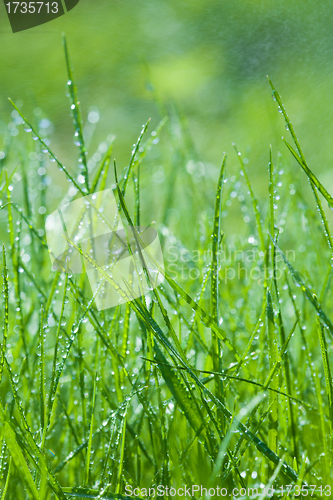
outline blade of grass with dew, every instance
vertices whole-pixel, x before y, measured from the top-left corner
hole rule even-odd
[[[328,351],[328,347],[326,338],[325,334],[325,330],[319,319],[317,319],[318,331],[320,345],[322,357],[324,372],[326,386],[326,390],[328,401],[329,408],[330,434],[330,442],[331,453],[333,450],[333,441],[332,443],[333,435],[333,394],[332,373],[329,360]]]
[[[169,468],[169,445],[167,432],[166,409],[163,400],[164,400],[158,374],[157,366],[148,362],[145,377],[145,382],[147,386],[147,399],[148,395],[150,371],[152,370],[157,392],[160,422],[161,426],[161,446],[163,454],[162,473],[162,483],[168,485],[170,484]],[[148,358],[153,358],[154,348],[155,347],[153,332],[145,327],[140,321],[140,325],[144,335],[147,340],[147,352]],[[155,302],[152,301],[150,310],[150,314],[154,317]],[[144,368],[146,368],[146,363],[143,364]]]
[[[249,191],[250,195],[255,216],[257,230],[260,242],[261,251],[265,252],[265,245],[262,226],[261,215],[259,206],[258,201],[254,193],[248,174],[247,170],[241,156],[241,154],[238,150],[235,144],[233,144],[235,150],[241,166],[241,173],[242,171]]]
[[[21,163],[21,170],[23,189],[24,203],[26,214],[27,212],[28,217],[31,217],[31,207],[29,197],[30,186],[29,186],[26,168],[25,159],[23,155],[22,154]]]
[[[86,389],[84,369],[83,352],[82,341],[83,341],[82,337],[82,333],[79,326],[76,336],[77,346],[77,352],[78,356],[77,357],[79,373],[79,380],[80,394],[82,413],[82,424],[84,436],[88,432],[87,414],[87,407],[85,399],[85,395]],[[80,319],[80,326],[82,325],[82,321]]]
[[[223,468],[223,464],[226,457],[230,442],[234,434],[238,429],[237,425],[241,418],[244,418],[253,408],[253,407],[258,405],[263,398],[263,396],[261,395],[256,397],[251,401],[247,405],[241,412],[233,422],[232,422],[228,431],[221,443],[214,465],[211,475],[207,483],[208,487],[213,485],[215,480],[219,477],[220,472]],[[209,493],[207,497],[210,500],[211,496]]]
[[[327,428],[325,420],[324,407],[324,403],[322,393],[322,388],[318,370],[315,366],[313,369],[314,373],[314,379],[316,395],[318,403],[319,413],[319,424],[320,432],[322,440],[322,448],[324,452],[324,461],[326,468],[326,473],[329,477],[332,465],[331,454],[331,448],[329,445],[327,438]]]
[[[286,275],[286,281],[288,293],[290,300],[292,304],[295,315],[297,319],[297,323],[300,331],[300,336],[303,344],[302,348],[305,352],[306,358],[305,356],[307,366],[309,370],[311,375],[310,379],[312,383],[314,389],[316,386],[316,378],[314,374],[313,366],[314,366],[311,358],[311,354],[309,350],[308,343],[305,336],[304,331],[304,325],[301,317],[301,313],[297,306],[296,301],[296,296],[294,296],[289,281]],[[320,405],[317,406],[320,408]]]
[[[242,354],[241,358],[237,364],[236,367],[237,368],[236,373],[239,373],[240,370],[242,366],[243,366],[251,348],[254,340],[256,336],[257,335],[264,324],[263,318],[265,317],[265,313],[267,309],[267,300],[266,296],[263,296],[263,301],[260,315],[258,320],[253,330],[246,347]]]
[[[267,78],[272,90],[272,94],[274,99],[277,103],[283,116],[286,123],[287,128],[289,131],[293,139],[297,149],[301,157],[305,160],[301,147],[295,132],[292,124],[289,119],[288,115],[282,102],[280,95],[274,86],[268,75],[267,74]]]
[[[3,486],[5,482],[5,477],[6,467],[8,463],[8,460],[6,460],[7,456],[7,448],[4,436],[4,431],[2,426],[0,424],[0,484]]]
[[[122,423],[121,442],[120,449],[119,466],[118,468],[117,479],[116,494],[119,494],[120,492],[121,483],[123,467],[124,460],[124,456],[126,437],[126,430],[127,414],[128,404],[126,404],[125,410],[123,416]]]
[[[47,426],[49,426],[52,414],[56,391],[57,391],[56,379],[57,364],[59,345],[59,340],[61,328],[63,320],[67,288],[68,272],[65,275],[64,287],[60,313],[58,321],[56,334],[54,351],[52,369],[48,400],[47,403]]]
[[[47,315],[51,307],[51,305],[57,290],[59,282],[61,278],[61,272],[57,271],[54,276],[47,299],[45,305],[45,315]]]
[[[94,379],[93,394],[90,423],[89,429],[89,436],[88,440],[86,457],[85,474],[85,486],[87,486],[89,482],[89,478],[90,466],[92,446],[92,441],[94,422],[94,417],[96,400],[97,380],[97,371],[96,371]],[[98,353],[98,348],[97,351]]]
[[[219,273],[218,264],[219,242],[221,218],[221,208],[222,190],[226,165],[226,155],[224,154],[219,176],[215,200],[215,205],[214,224],[212,236],[212,251],[211,274],[211,316],[218,327],[219,324]],[[212,354],[213,368],[215,372],[220,372],[222,368],[221,349],[221,340],[212,329],[211,336],[212,334]],[[224,402],[224,393],[223,382],[221,378],[216,377],[215,382],[215,387],[217,398]],[[219,411],[218,420],[223,433],[225,424],[223,416]]]
[[[4,367],[7,341],[9,328],[9,294],[8,275],[8,271],[6,261],[6,254],[5,247],[3,244],[3,269],[2,273],[3,279],[3,296],[4,300],[3,307],[4,311],[3,328],[3,332],[1,346],[1,351],[0,372],[0,386],[1,386]]]
[[[90,302],[85,309],[85,314],[81,318],[80,324],[83,320],[86,314],[91,324],[101,339],[103,343],[109,351],[111,355],[115,357],[119,363],[123,365],[122,359],[120,355],[109,338],[106,331],[102,327],[97,318],[94,311],[90,307]],[[74,296],[78,306],[85,305],[84,298],[75,284],[72,279],[69,279],[70,286],[73,292],[73,296]],[[81,249],[78,250],[80,253]],[[127,374],[127,369],[125,373]]]
[[[7,171],[6,172],[6,186],[8,205],[8,227],[10,243],[11,253],[11,258],[14,272],[13,276],[14,288],[15,292],[16,312],[17,317],[19,321],[20,335],[25,354],[28,360],[28,351],[25,338],[24,331],[23,319],[22,314],[22,308],[20,291],[19,270],[19,262],[17,248],[15,243],[16,239],[15,240],[14,222],[12,210],[11,195],[11,190],[9,185]]]
[[[133,178],[134,199],[135,208],[134,217],[134,222],[136,226],[140,226],[140,219],[141,221],[140,214],[140,167],[141,165],[138,161],[137,164],[136,169],[133,169],[132,180]]]
[[[314,388],[317,400],[319,415],[321,434],[323,445],[326,468],[326,472],[328,476],[331,467],[331,463],[328,457],[329,454],[326,436],[326,429],[323,400],[321,392],[320,380],[319,378],[318,371],[314,365],[312,361],[311,354],[309,350],[308,344],[304,332],[304,328],[302,324],[301,318],[301,314],[297,307],[295,300],[296,297],[293,294],[289,283],[287,277],[286,278],[289,296],[291,300],[298,322],[302,341],[306,357],[306,363],[310,373],[310,379]]]
[[[1,500],[5,500],[6,498],[7,493],[9,485],[9,482],[12,471],[12,457],[10,457],[7,473],[6,480],[2,493],[1,498]]]
[[[290,354],[288,351],[289,342],[296,328],[298,322],[297,318],[286,340],[285,331],[280,304],[280,295],[277,283],[275,257],[274,260],[274,275],[273,279],[274,283],[277,300],[276,301],[278,311],[278,325],[280,336],[280,342],[282,346],[278,355],[277,368],[282,366],[286,390],[286,392],[292,396],[294,395],[294,391],[291,377],[292,369]],[[290,426],[290,433],[293,446],[293,451],[296,462],[299,460],[298,443],[298,429],[296,423],[297,418],[291,398],[288,401],[288,407]],[[287,420],[285,420],[286,430],[287,433]]]
[[[103,157],[101,161],[100,166],[95,175],[94,179],[90,188],[90,193],[94,193],[96,189],[101,178],[102,178],[100,189],[101,191],[105,189],[106,181],[111,161],[111,159],[113,148],[113,141],[112,141],[107,150],[104,157]]]
[[[83,174],[87,193],[91,192],[90,191],[89,186],[89,178],[87,160],[87,154],[85,146],[81,115],[80,104],[77,94],[77,89],[76,84],[74,78],[73,70],[70,59],[66,37],[67,36],[63,35],[63,43],[65,55],[66,64],[68,79],[67,85],[71,104],[71,108],[75,133],[75,143],[79,146],[80,150],[80,161],[83,167]]]
[[[280,463],[278,464],[270,478],[263,492],[260,494],[259,499],[260,500],[264,500],[268,496],[266,492],[270,489],[271,489],[274,483],[278,477],[280,472],[283,461],[285,457],[285,455],[283,455],[283,456]]]
[[[287,338],[284,344],[281,348],[279,353],[278,354],[277,360],[276,362],[270,371],[266,379],[265,380],[264,387],[265,389],[269,389],[269,385],[270,383],[278,372],[285,357],[286,356],[289,343],[295,331],[296,327],[298,323],[298,318],[297,318],[293,325]]]
[[[277,102],[280,108],[286,123],[287,128],[290,132],[298,152],[298,155],[292,147],[288,142],[284,140],[285,143],[289,150],[295,158],[305,172],[309,179],[318,189],[322,195],[327,201],[331,208],[333,208],[333,198],[327,191],[310,169],[307,164],[306,160],[295,132],[292,124],[289,118],[281,99],[280,95],[276,89],[275,89],[271,80],[267,77],[269,82],[272,89],[273,96]]]
[[[129,164],[126,169],[124,174],[123,179],[121,190],[123,196],[125,196],[127,186],[131,173],[132,169],[137,153],[139,150],[143,137],[147,130],[150,122],[150,118],[145,125],[143,125],[141,132],[137,141],[133,148],[132,153]]]
[[[271,369],[274,367],[278,360],[277,342],[276,339],[275,330],[274,313],[270,290],[268,287],[267,292],[267,331],[270,365]],[[268,434],[269,438],[268,442],[271,449],[276,453],[278,445],[278,401],[276,396],[269,397],[272,408],[269,415],[269,432]],[[279,388],[277,376],[272,382],[272,387],[275,391]]]
[[[154,264],[164,276],[166,280],[174,291],[180,295],[192,309],[197,315],[201,322],[207,327],[212,329],[234,355],[237,360],[241,359],[239,355],[229,340],[226,336],[226,332],[219,327],[217,327],[212,317],[201,308],[177,283],[155,260]]]
[[[20,266],[21,259],[20,256],[21,250],[20,246],[21,240],[22,218],[20,217],[16,222],[16,227],[15,242],[12,248],[12,261],[14,270],[13,279],[15,292],[16,312],[16,316],[20,331],[20,335],[23,340],[23,344],[27,352],[26,340],[24,334],[25,324],[25,320],[23,316],[22,302],[21,293],[22,286],[21,285],[22,277],[21,279]],[[11,208],[13,208],[10,205],[8,208],[8,215],[11,214],[11,224],[10,231],[14,230],[13,224],[14,220]]]
[[[300,157],[286,140],[284,140],[285,143],[287,147],[297,161],[303,169],[311,182],[319,191],[326,200],[330,207],[333,208],[333,199],[332,197],[325,188],[315,175],[307,165]]]
[[[185,354],[189,349],[191,344],[191,340],[194,335],[200,346],[208,355],[209,353],[209,349],[204,340],[196,330],[194,324],[196,321],[196,313],[194,313],[192,318],[189,320],[181,310],[179,304],[175,302],[163,286],[163,284],[159,284],[159,291],[167,301],[170,306],[175,310],[176,310],[180,320],[188,327],[188,336],[185,349],[184,350]],[[208,272],[207,272],[204,279],[200,294],[201,298],[207,284],[208,278]]]
[[[39,392],[40,400],[40,423],[42,432],[41,447],[42,451],[45,442],[47,429],[47,411],[46,388],[45,361],[45,345],[44,322],[44,311],[42,305],[40,313],[40,330],[39,334],[40,340],[40,356],[39,361],[40,383],[40,388]]]
[[[318,194],[317,189],[314,184],[311,181],[310,183],[315,199],[322,221],[322,223],[324,227],[324,233],[325,237],[327,240],[328,245],[332,253],[332,258],[333,256],[333,239],[330,230],[328,221]]]
[[[300,287],[302,291],[305,296],[314,307],[318,315],[328,329],[333,338],[333,325],[331,321],[323,310],[320,303],[315,295],[305,283],[299,272],[293,267],[277,244],[275,240],[272,239],[273,243],[278,251],[290,272],[292,276],[295,283]]]
[[[206,327],[211,328],[214,332],[222,341],[234,355],[237,360],[240,360],[240,357],[236,350],[229,340],[225,331],[221,328],[217,327],[212,317],[201,308],[177,283],[168,273],[161,268],[159,268],[160,271],[164,276],[166,280],[174,291],[179,294],[192,309],[193,311],[197,313],[197,317]]]
[[[33,500],[40,500],[40,498],[36,486],[23,454],[17,442],[15,434],[8,422],[4,420],[4,430],[6,438],[6,442],[10,452],[11,456],[16,468],[19,472],[20,476],[23,480]],[[0,414],[3,420],[4,416],[3,413],[3,409],[4,408],[0,407]]]
[[[137,162],[140,164],[147,155],[150,150],[154,144],[158,141],[161,133],[163,129],[169,118],[168,116],[164,116],[155,129],[147,140],[142,147],[142,152],[140,148],[139,147],[138,154],[139,152]]]
[[[10,102],[26,124],[40,143],[43,149],[43,150],[47,151],[50,156],[52,160],[56,162],[60,170],[62,170],[65,174],[68,179],[73,185],[83,196],[86,194],[79,185],[74,179],[68,171],[66,167],[61,163],[49,148],[45,142],[36,131],[33,126],[29,123],[11,99],[9,99]]]
[[[18,395],[13,378],[10,366],[7,360],[5,358],[5,362],[10,381],[11,386],[13,394],[17,409],[19,413],[23,426],[24,433],[24,437],[26,441],[32,452],[38,461],[40,469],[42,474],[47,473],[48,479],[49,484],[52,489],[59,500],[66,500],[66,499],[58,482],[53,473],[50,469],[48,465],[44,455],[41,451],[39,447],[36,443],[26,419],[22,406],[21,401]],[[0,415],[4,416],[4,411],[1,401],[0,404]]]
[[[117,415],[118,419],[117,418],[112,421],[109,445],[110,454],[108,453],[110,465],[107,472],[108,476],[108,483],[117,490],[121,479],[122,469],[121,457],[122,457],[124,451],[122,446],[125,444],[124,439],[126,432],[127,409],[131,396],[127,396],[124,401],[118,409]]]
[[[214,447],[209,430],[206,426],[202,427],[204,419],[198,404],[196,400],[188,397],[187,391],[180,378],[173,372],[172,365],[168,364],[166,359],[157,345],[154,346],[155,358],[158,363],[159,368],[168,387],[186,417],[194,432],[198,432],[198,430],[202,428],[201,434],[203,441],[204,439],[206,449],[212,458],[214,455]]]
[[[275,235],[275,226],[274,205],[274,183],[273,174],[274,168],[272,158],[272,147],[270,147],[268,168],[269,174],[269,228],[270,234]],[[274,264],[275,260],[274,253],[274,247],[271,243],[270,247],[271,251],[271,262],[274,270]]]
[[[276,251],[275,246],[270,242],[271,254],[271,262],[273,281],[276,298],[277,316],[281,347],[286,345],[285,331],[280,304],[280,294],[278,285],[277,274]],[[274,180],[273,176],[274,168],[272,158],[272,147],[270,147],[269,162],[269,186],[270,208],[270,234],[275,234],[274,195]],[[288,405],[290,424],[290,428],[293,444],[294,454],[296,461],[298,460],[297,439],[297,428],[295,422],[294,409],[290,399],[288,401]],[[283,365],[286,390],[289,394],[293,394],[291,379],[291,370],[289,364],[289,356],[285,348],[284,350]],[[276,233],[276,240],[278,236]],[[286,423],[286,429],[287,427],[287,421]]]
[[[120,354],[126,363],[126,358],[128,350],[129,336],[130,323],[131,309],[130,307],[127,303],[125,306],[125,312],[123,326],[122,338],[122,342],[120,352]],[[120,387],[124,386],[124,378],[125,374],[123,370],[120,371],[119,376]]]
[[[133,173],[134,188],[136,200],[136,205],[138,205],[138,196],[137,196],[139,189],[140,175],[139,175],[141,163],[148,153],[152,147],[159,139],[160,134],[164,127],[164,126],[168,119],[167,115],[160,122],[155,130],[151,134],[147,141],[140,147],[142,139],[148,128],[150,120],[148,120],[147,124],[143,128],[136,145],[135,145],[133,150],[132,155],[129,166],[128,166],[123,180],[124,182],[124,187],[123,196],[125,196],[126,190],[128,184],[128,180],[126,180],[125,175],[129,178],[131,173]],[[135,179],[134,170],[135,165],[139,171]],[[138,217],[138,222],[135,222],[136,226],[140,226],[139,219]]]
[[[322,288],[320,293],[319,296],[319,302],[323,304],[327,298],[330,290],[331,283],[333,276],[333,267],[330,263],[327,270],[326,276],[322,284]]]

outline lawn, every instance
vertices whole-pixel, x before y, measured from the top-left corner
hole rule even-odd
[[[277,90],[269,80],[265,91],[274,98],[273,126],[287,126],[278,150],[267,145],[267,160],[255,167],[261,179],[253,181],[251,160],[234,145],[232,154],[222,154],[220,167],[202,163],[184,114],[174,106],[161,107],[159,125],[137,123],[139,138],[128,155],[128,164],[119,166],[114,156],[117,141],[111,136],[95,139],[96,149],[89,148],[97,111],[92,110],[84,123],[70,58],[66,51],[69,104],[73,120],[77,166],[66,167],[52,149],[49,120],[39,112],[26,116],[13,101],[11,119],[0,155],[3,307],[0,375],[1,385],[1,446],[0,475],[2,499],[152,498],[159,485],[161,495],[181,497],[180,487],[186,498],[216,498],[220,492],[248,499],[258,489],[258,498],[270,498],[273,487],[277,498],[304,496],[329,497],[332,483],[333,389],[331,372],[333,323],[332,277],[333,238],[329,227],[333,205],[331,185],[324,185],[316,175],[316,164],[309,165]],[[53,180],[60,176],[65,193],[61,205],[112,187],[125,228],[143,225],[156,228],[164,254],[164,283],[142,296],[115,307],[99,310],[86,273],[74,273],[66,268],[53,270],[45,230],[46,217],[59,206],[59,195]],[[76,246],[86,264],[97,267],[95,259]],[[105,272],[104,279],[112,284],[112,273]]]

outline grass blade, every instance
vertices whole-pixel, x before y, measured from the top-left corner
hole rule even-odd
[[[317,314],[328,329],[333,338],[333,325],[331,321],[323,310],[320,303],[317,298],[317,297],[305,283],[299,272],[295,270],[282,251],[277,244],[275,240],[272,240],[277,250],[281,256],[286,265],[290,272],[297,286],[301,287],[303,293],[316,310]]]
[[[80,107],[80,103],[78,99],[77,93],[77,89],[76,84],[74,78],[73,69],[70,60],[67,43],[66,37],[67,36],[63,35],[63,41],[67,71],[68,76],[68,80],[67,84],[70,98],[73,121],[75,132],[75,144],[79,146],[80,150],[80,161],[83,166],[83,172],[87,193],[90,193],[89,186],[89,178],[87,160],[87,154],[85,146],[84,139],[81,115]]]
[[[3,372],[5,359],[6,347],[8,335],[9,325],[9,300],[8,277],[8,271],[6,261],[6,254],[4,244],[3,246],[3,286],[4,308],[4,316],[3,333],[1,347],[0,375],[0,387],[1,385]]]
[[[220,171],[216,194],[215,205],[214,224],[212,236],[212,251],[211,274],[211,316],[218,327],[219,324],[219,297],[218,256],[220,240],[221,206],[222,191],[226,162],[226,155],[224,155]],[[221,340],[212,329],[212,354],[213,368],[215,372],[220,372],[222,368],[221,351]],[[223,388],[223,383],[221,378],[217,377],[215,379],[215,385],[217,397],[222,401],[224,401]],[[219,411],[218,419],[223,435],[224,433],[224,422],[223,415]]]
[[[328,397],[329,409],[330,426],[331,444],[331,451],[333,451],[333,445],[332,441],[333,437],[333,393],[332,374],[329,361],[327,341],[325,335],[325,331],[323,326],[318,319],[318,332],[321,351],[325,377],[327,397]]]
[[[288,142],[284,140],[285,143],[287,147],[297,161],[300,165],[308,177],[310,181],[319,191],[326,200],[330,207],[333,209],[333,199],[332,197],[325,188],[315,175],[301,157],[299,156]]]
[[[40,498],[34,481],[23,454],[20,447],[17,442],[15,434],[11,427],[6,420],[3,425],[4,425],[4,429],[6,442],[10,452],[13,462],[25,484],[30,495],[33,500],[40,500]],[[4,417],[3,410],[0,406],[0,414],[3,420]]]

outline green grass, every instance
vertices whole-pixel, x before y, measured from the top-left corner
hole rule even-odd
[[[262,165],[262,175],[267,185],[267,197],[257,199],[247,159],[236,149],[235,159],[224,156],[220,170],[201,165],[183,116],[173,109],[151,133],[148,122],[143,128],[125,169],[115,165],[112,173],[113,140],[107,141],[96,167],[89,167],[84,126],[68,51],[65,45],[70,98],[80,169],[65,167],[52,148],[38,121],[32,122],[14,105],[13,119],[23,132],[6,144],[5,157],[0,160],[3,258],[3,329],[0,372],[1,392],[1,435],[0,482],[3,499],[123,498],[126,485],[137,487],[198,485],[229,488],[292,485],[291,496],[303,485],[332,485],[333,392],[331,371],[333,326],[332,267],[333,242],[329,227],[332,197],[309,165],[277,91],[271,87],[294,145],[285,140],[286,148],[276,153],[267,147],[267,165]],[[55,209],[52,182],[56,165],[69,182],[65,201],[114,185],[124,220],[129,226],[154,223],[160,232],[165,258],[165,282],[148,296],[105,311],[97,311],[86,276],[52,271],[43,227],[46,215]],[[163,171],[152,173],[155,164],[163,165]],[[303,185],[301,176],[308,178],[309,190]],[[78,248],[84,259],[95,262]],[[322,498],[318,490],[312,496]]]

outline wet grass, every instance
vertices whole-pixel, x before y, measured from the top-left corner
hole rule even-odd
[[[267,198],[257,200],[247,159],[236,150],[235,160],[224,157],[219,171],[213,168],[204,174],[182,116],[170,109],[155,131],[149,132],[149,122],[143,127],[126,168],[112,167],[113,139],[103,142],[103,153],[93,167],[88,160],[85,129],[68,52],[65,44],[69,96],[80,169],[66,168],[51,149],[50,141],[37,119],[33,124],[14,104],[13,125],[22,130],[14,142],[8,141],[1,163],[1,213],[4,221],[2,263],[3,303],[0,376],[1,388],[1,436],[0,481],[3,499],[114,498],[125,496],[127,486],[145,488],[161,485],[177,488],[186,485],[233,488],[292,485],[290,497],[308,485],[332,485],[333,392],[331,371],[333,326],[332,263],[333,242],[329,227],[332,197],[309,166],[277,90],[272,86],[273,96],[283,116],[293,145],[286,141],[286,150],[277,154],[269,150],[261,175],[267,179]],[[97,310],[85,275],[52,270],[44,231],[45,215],[53,210],[52,179],[56,165],[69,182],[65,202],[113,186],[124,220],[130,226],[157,221],[165,256],[165,282],[147,296],[104,311]],[[164,165],[164,180],[154,174],[151,167],[156,161]],[[327,487],[312,493],[313,497],[329,496]],[[307,176],[311,189],[305,190],[299,175]],[[94,265],[93,259],[76,246],[84,259]],[[178,216],[186,237],[172,219]],[[157,141],[166,144],[169,155]]]

